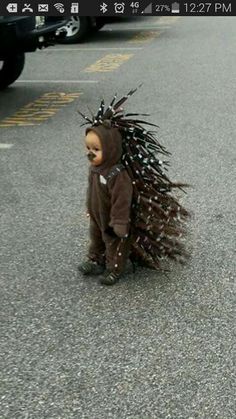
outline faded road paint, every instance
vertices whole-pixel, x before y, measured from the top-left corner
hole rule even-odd
[[[16,126],[29,126],[38,125],[53,116],[63,107],[72,102],[82,94],[80,93],[65,93],[54,92],[50,93],[47,93],[37,99],[33,102],[26,105],[14,114],[0,121],[0,127],[2,128]]]
[[[161,31],[156,30],[154,31],[144,31],[140,32],[133,37],[128,41],[131,43],[143,43],[148,42],[154,39],[160,35]]]
[[[130,59],[133,55],[134,54],[108,54],[101,59],[95,62],[95,63],[88,67],[83,71],[88,72],[107,72],[112,71],[118,68],[125,62]]]

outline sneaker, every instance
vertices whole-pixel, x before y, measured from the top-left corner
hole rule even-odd
[[[103,273],[105,269],[105,265],[101,265],[94,261],[90,260],[87,260],[83,262],[78,266],[78,270],[84,275],[99,275]]]
[[[107,271],[104,275],[104,276],[101,277],[100,282],[101,284],[106,285],[112,285],[116,284],[121,276],[121,274],[115,274],[117,273]]]

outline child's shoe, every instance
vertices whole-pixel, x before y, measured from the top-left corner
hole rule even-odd
[[[101,284],[106,285],[112,285],[116,284],[121,276],[121,274],[113,273],[115,272],[106,271],[104,275],[101,277],[100,282]]]
[[[93,261],[88,259],[89,260],[87,260],[83,262],[78,266],[78,270],[84,275],[99,275],[103,273],[105,269],[105,266],[97,263],[98,262]]]

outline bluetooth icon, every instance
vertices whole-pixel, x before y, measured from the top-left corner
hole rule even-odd
[[[104,3],[100,5],[100,10],[102,13],[106,13],[108,9],[108,5],[105,3]]]

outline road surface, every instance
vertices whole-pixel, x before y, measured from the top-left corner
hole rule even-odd
[[[0,95],[0,127],[1,295],[1,418],[8,419],[152,419],[235,419],[235,370],[233,366],[233,346],[235,342],[235,183],[236,150],[235,141],[235,68],[236,60],[235,49],[236,27],[234,17],[184,17],[130,19],[105,26],[97,35],[80,45],[61,45],[27,56],[27,65],[20,79]],[[170,175],[172,179],[186,181],[192,185],[182,202],[194,215],[189,228],[189,244],[192,256],[187,265],[174,267],[168,276],[148,270],[138,270],[110,288],[101,286],[96,279],[84,279],[77,271],[77,265],[86,252],[88,241],[88,224],[84,206],[88,168],[83,143],[84,129],[76,109],[86,113],[88,107],[95,111],[103,95],[108,102],[117,90],[121,96],[141,83],[142,87],[129,101],[128,110],[152,114],[152,120],[159,124],[159,139],[172,153]]]

